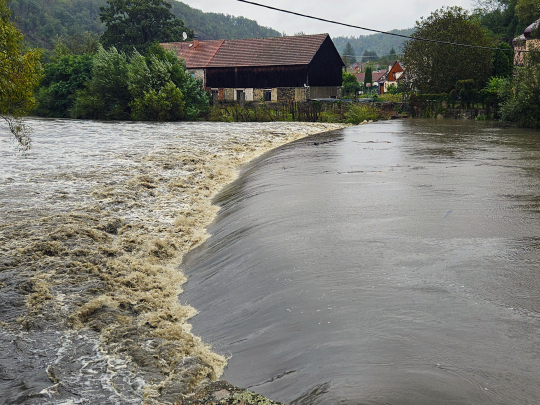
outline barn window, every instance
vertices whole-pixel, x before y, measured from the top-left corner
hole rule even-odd
[[[264,102],[265,101],[271,101],[272,95],[271,90],[264,90],[263,95]]]

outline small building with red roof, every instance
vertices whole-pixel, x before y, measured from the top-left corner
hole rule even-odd
[[[174,52],[185,61],[187,70],[203,82],[203,86],[211,92],[215,101],[259,101],[302,101],[319,98],[341,98],[342,72],[344,65],[338,52],[328,34],[252,39],[200,41],[169,43],[160,44],[165,48]]]

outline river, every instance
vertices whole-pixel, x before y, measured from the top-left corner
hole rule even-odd
[[[212,236],[185,257],[182,267],[188,278],[182,298],[200,312],[191,321],[194,333],[213,345],[214,350],[229,358],[223,378],[233,384],[249,388],[273,399],[292,404],[449,405],[540,404],[540,139],[538,132],[473,121],[399,120],[354,127],[305,138],[271,151],[245,167],[240,177],[216,197],[221,209],[209,232]]]
[[[206,228],[218,211],[211,201],[217,191],[236,177],[239,166],[270,149],[310,134],[344,127],[338,124],[278,123],[168,123],[164,124],[43,119],[28,119],[32,133],[33,146],[28,153],[19,152],[4,122],[0,126],[0,404],[169,404],[180,401],[203,384],[220,377],[227,360],[190,331],[189,319],[197,310],[188,304],[180,305],[179,297],[185,277],[178,268],[184,254],[207,238]]]

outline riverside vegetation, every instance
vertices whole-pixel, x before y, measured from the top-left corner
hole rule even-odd
[[[172,6],[164,0],[140,3],[123,0],[110,0],[100,7],[99,17],[105,28],[101,36],[87,32],[58,37],[42,72],[43,61],[36,58],[40,50],[23,53],[32,57],[32,79],[17,86],[26,89],[26,103],[13,114],[4,108],[3,115],[23,116],[27,111],[39,116],[50,117],[119,120],[170,121],[203,119],[223,121],[262,121],[289,120],[356,123],[388,116],[388,105],[378,109],[371,105],[341,104],[337,107],[320,106],[316,101],[308,104],[268,106],[259,101],[244,107],[225,105],[211,107],[209,94],[201,88],[202,83],[194,79],[186,70],[185,64],[174,55],[159,47],[158,42],[180,40],[184,32],[190,36],[194,33],[170,11]],[[406,80],[377,102],[389,97],[393,102],[402,97],[394,93],[413,94],[410,101],[430,101],[420,116],[430,116],[435,94],[446,97],[451,105],[459,97],[460,105],[467,100],[467,107],[488,103],[492,111],[484,115],[489,118],[508,120],[524,126],[535,127],[540,126],[540,119],[530,100],[536,97],[538,82],[534,62],[528,62],[516,78],[512,79],[513,58],[511,48],[485,27],[477,14],[471,14],[458,7],[447,7],[436,11],[426,18],[418,21],[412,37],[423,37],[445,41],[449,40],[488,47],[493,46],[493,50],[463,48],[411,40],[405,43],[401,57],[407,67]],[[354,76],[344,73],[343,79],[344,95],[355,98],[359,85]],[[141,30],[146,18],[153,18],[160,23],[151,30]],[[3,75],[5,81],[12,80],[7,70]],[[456,87],[461,82],[470,84],[461,89]],[[460,64],[449,64],[447,60],[460,60]],[[11,24],[6,16],[2,21],[4,25]],[[24,3],[20,0],[15,4],[20,9]],[[126,11],[124,15],[117,13],[121,9]],[[31,93],[39,82],[37,90]],[[17,46],[22,51],[22,43]]]

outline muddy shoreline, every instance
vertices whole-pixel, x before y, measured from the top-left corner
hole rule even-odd
[[[344,127],[339,124],[273,123],[236,124],[204,123],[155,124],[102,123],[65,120],[28,120],[35,131],[33,149],[24,157],[17,152],[12,142],[2,139],[0,154],[3,162],[0,177],[0,353],[1,386],[6,403],[44,404],[65,403],[143,403],[148,404],[191,403],[189,399],[229,401],[235,403],[272,403],[223,383],[210,383],[219,379],[227,360],[190,332],[189,319],[197,310],[181,303],[181,286],[185,279],[179,268],[183,255],[207,238],[206,230],[219,209],[211,204],[212,198],[222,187],[235,179],[240,166],[269,150],[302,137]]]

